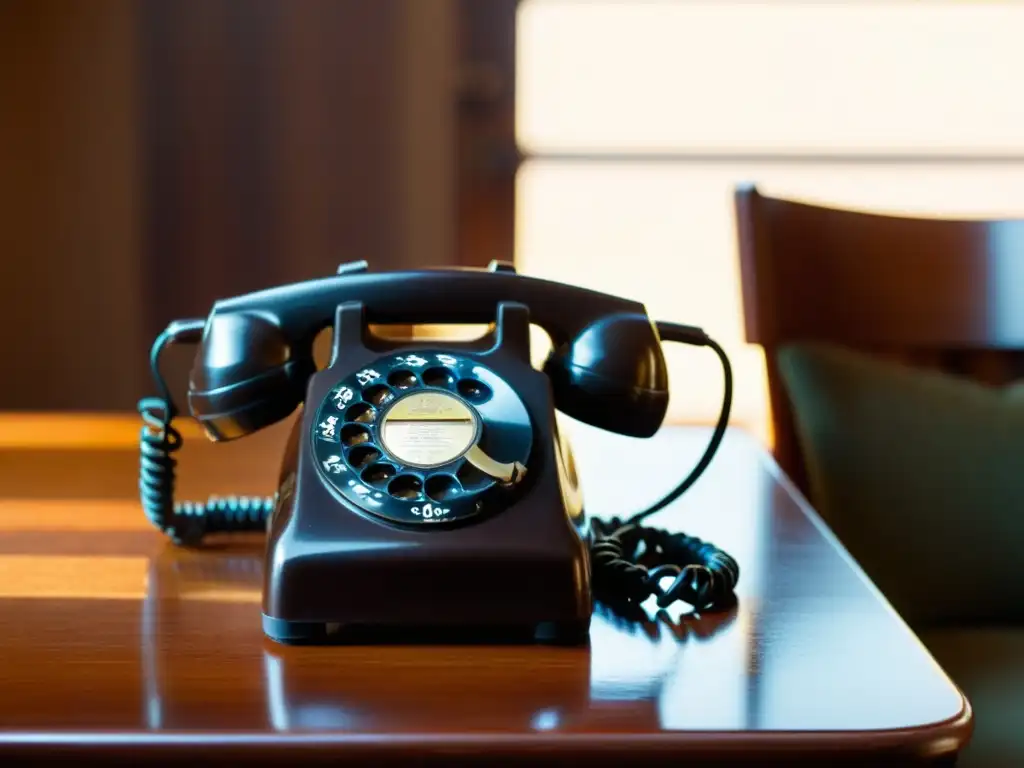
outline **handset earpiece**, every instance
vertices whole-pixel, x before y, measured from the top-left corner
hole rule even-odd
[[[219,314],[215,312],[208,320],[190,375],[188,401],[190,412],[214,441],[226,441],[242,437],[283,419],[293,412],[303,399],[307,380],[315,369],[310,345],[291,342],[280,327],[255,312],[231,312]]]
[[[557,409],[580,421],[606,430],[633,437],[650,437],[658,431],[666,415],[669,399],[667,367],[656,327],[645,314],[617,313],[602,317],[588,325],[573,338],[555,346],[542,368],[550,380]]]

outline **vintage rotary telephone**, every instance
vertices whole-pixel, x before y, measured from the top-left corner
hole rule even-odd
[[[340,266],[338,274],[218,301],[206,320],[173,321],[153,344],[150,364],[161,396],[139,402],[143,420],[140,489],[143,508],[151,522],[181,545],[198,545],[206,534],[267,530],[263,599],[263,631],[277,641],[336,641],[396,632],[405,637],[439,631],[574,642],[586,638],[594,601],[633,606],[656,594],[659,608],[681,599],[703,612],[731,604],[739,568],[730,556],[697,538],[643,527],[638,522],[680,496],[708,466],[724,434],[732,401],[731,371],[726,353],[699,328],[651,321],[641,304],[611,295],[517,274],[510,264],[495,261],[489,268],[373,273],[359,262]],[[722,412],[706,451],[689,475],[664,500],[624,521],[586,520],[567,443],[556,425],[555,409],[580,421],[623,435],[649,438],[660,428],[670,396],[661,341],[711,347],[722,361],[725,383]],[[287,442],[275,495],[265,498],[212,498],[205,502],[174,502],[174,455],[183,440],[171,424],[177,413],[159,368],[160,353],[171,342],[199,343],[187,390],[189,411],[213,441],[233,441],[283,419],[305,404]],[[491,324],[484,338],[466,342],[393,341],[374,335],[369,325],[400,324]],[[530,322],[548,332],[553,348],[541,372],[530,363]],[[334,337],[329,366],[318,371],[313,358],[313,339],[333,322]]]

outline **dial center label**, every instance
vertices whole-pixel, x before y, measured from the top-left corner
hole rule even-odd
[[[456,459],[467,451],[475,442],[478,431],[478,418],[474,411],[457,397],[445,392],[418,392],[398,400],[383,417],[381,427],[381,438],[384,448],[403,463],[420,467],[442,466]]]

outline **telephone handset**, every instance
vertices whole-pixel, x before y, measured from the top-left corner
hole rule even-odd
[[[493,262],[490,267],[374,273],[358,262],[341,266],[336,275],[217,301],[206,320],[173,321],[152,345],[151,364],[160,397],[142,400],[140,500],[150,522],[181,545],[197,546],[207,534],[267,530],[262,624],[267,635],[281,642],[344,640],[383,631],[480,630],[562,641],[586,638],[594,601],[633,606],[656,594],[659,608],[681,599],[702,613],[732,605],[739,569],[732,557],[700,539],[641,526],[639,522],[681,496],[707,468],[723,438],[731,408],[732,376],[726,352],[699,328],[651,320],[640,302],[516,273],[508,263]],[[725,388],[721,413],[704,455],[686,478],[660,502],[624,521],[587,519],[569,447],[554,418],[555,410],[602,429],[639,438],[655,435],[667,412],[669,386],[662,341],[710,347],[722,362]],[[182,438],[172,423],[178,414],[159,369],[161,351],[170,343],[199,343],[188,388],[188,410],[214,442],[238,439],[300,411],[287,442],[275,493],[265,498],[212,498],[205,502],[174,502],[174,457]],[[470,342],[392,341],[375,336],[370,324],[490,324],[487,336]],[[530,323],[547,331],[553,347],[540,372],[530,363]],[[318,371],[313,358],[314,338],[333,323],[331,362]]]

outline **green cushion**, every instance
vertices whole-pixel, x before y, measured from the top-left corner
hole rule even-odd
[[[777,357],[781,378],[790,396],[813,504],[877,585],[905,618],[917,627],[946,623],[1013,622],[1024,620],[1024,384],[997,390],[962,378],[912,368],[836,347],[814,344],[785,347]]]
[[[920,637],[943,668],[966,695],[974,710],[975,722],[972,740],[957,762],[957,768],[1019,768],[1024,765],[1024,629],[955,629],[925,632]]]

